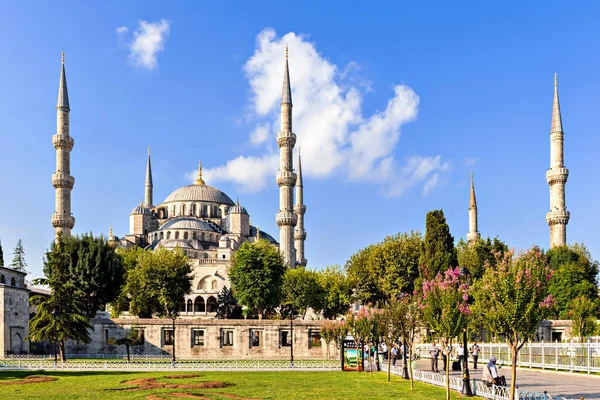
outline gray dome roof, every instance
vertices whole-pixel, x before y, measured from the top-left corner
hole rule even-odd
[[[247,210],[239,204],[239,201],[238,203],[229,209],[228,213],[235,213],[248,214]]]
[[[168,248],[176,248],[178,247],[184,249],[194,249],[194,248],[188,241],[179,239],[177,240],[165,240],[161,243],[161,247]]]
[[[141,214],[150,215],[152,214],[150,209],[140,204],[140,205],[136,207],[132,210],[131,214]]]
[[[175,229],[190,229],[194,230],[215,231],[215,229],[209,224],[205,222],[195,218],[177,218],[164,223],[158,230]]]
[[[226,194],[211,186],[200,184],[195,184],[182,187],[173,192],[165,199],[164,203],[170,202],[191,201],[200,201],[211,202],[230,205],[234,205],[234,203]]]

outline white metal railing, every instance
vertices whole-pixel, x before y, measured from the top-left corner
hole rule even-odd
[[[510,400],[510,388],[493,385],[489,386],[480,380],[475,379],[471,379],[471,387],[474,395],[485,399],[502,400]],[[446,378],[445,374],[413,369],[413,380],[445,388]],[[542,393],[530,392],[516,388],[515,400],[571,400],[563,397],[555,397]],[[453,376],[449,376],[449,386],[451,390],[460,392],[462,389],[463,381],[461,377]],[[398,366],[392,366],[390,373],[402,376],[402,367]],[[387,372],[387,364],[383,363],[382,370]]]
[[[585,343],[569,342],[548,342],[526,343],[517,355],[517,367],[535,368],[575,372],[600,373],[600,343],[589,341]],[[479,361],[487,362],[492,355],[496,357],[499,365],[511,365],[511,352],[506,343],[480,343]],[[416,353],[425,358],[429,358],[429,352],[430,344],[421,344],[416,346]],[[453,354],[458,346],[454,345]]]

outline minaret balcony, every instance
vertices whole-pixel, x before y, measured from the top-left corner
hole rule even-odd
[[[55,149],[61,149],[69,151],[71,151],[74,145],[74,141],[73,138],[67,135],[58,134],[54,134],[52,138]]]
[[[75,223],[75,219],[74,217],[69,215],[53,214],[51,217],[51,222],[54,228],[66,228],[71,229],[73,228]]]
[[[290,132],[281,132],[277,135],[277,139],[278,147],[280,148],[285,147],[289,147],[293,148],[296,142],[296,136],[294,133]]]
[[[276,216],[276,222],[279,227],[284,226],[295,226],[297,222],[297,217],[295,213],[290,211],[279,211]]]
[[[554,210],[556,211],[551,211],[546,214],[546,218],[548,225],[562,224],[566,225],[568,222],[570,218],[570,212],[566,210]]]
[[[296,214],[300,215],[304,215],[306,211],[306,206],[303,204],[297,204],[294,206],[294,210]]]
[[[476,241],[479,239],[480,239],[480,233],[478,232],[472,232],[474,233],[468,232],[466,236],[469,243]]]
[[[284,186],[294,186],[296,182],[297,178],[297,176],[294,172],[288,171],[280,171],[277,175],[277,182],[279,187]]]
[[[71,176],[67,174],[61,173],[54,173],[56,174],[52,174],[52,183],[55,188],[61,188],[72,189],[74,186],[74,178]]]
[[[307,235],[306,233],[307,232],[303,230],[301,231],[295,230],[294,235],[294,240],[305,240]]]
[[[564,183],[567,181],[569,173],[568,169],[564,167],[553,167],[548,169],[546,173],[546,177],[548,184],[552,184],[556,182]]]

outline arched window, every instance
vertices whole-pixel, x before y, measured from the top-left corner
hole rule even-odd
[[[195,298],[194,305],[194,312],[205,312],[206,308],[205,307],[205,302],[203,297],[199,296]]]
[[[187,240],[188,238],[188,232],[184,232],[184,239]]]
[[[179,239],[179,231],[176,231],[175,234],[175,239]]]
[[[196,232],[193,232],[192,237],[195,241],[197,239],[197,235]]]
[[[11,286],[16,286],[16,281],[14,277],[12,277],[11,280]]]
[[[187,312],[193,312],[193,303],[191,299],[188,299],[187,302]]]
[[[164,233],[162,232],[160,232],[160,238],[161,240],[164,239]]]
[[[167,233],[167,240],[169,240],[171,236],[171,232],[169,230]]]
[[[224,253],[222,256],[223,259],[226,259],[226,255]]]
[[[207,217],[207,205],[203,204],[205,205],[202,205],[202,215],[200,216],[204,217]]]
[[[216,205],[215,207],[214,205],[213,210],[212,216],[215,217],[218,215],[218,209]]]
[[[5,284],[6,282],[5,275],[0,275],[0,284]]]
[[[218,311],[217,310],[217,302],[215,298],[216,297],[211,296],[207,299],[206,306],[206,311],[210,313]]]
[[[209,256],[208,253],[204,253],[203,257],[206,259],[210,257]]]
[[[192,204],[191,210],[191,214],[195,216],[196,214],[197,216],[197,206],[196,204]]]
[[[182,204],[181,213],[183,215],[185,215],[186,209],[185,203],[183,206]]]
[[[185,300],[182,300],[179,306],[179,311],[181,312],[185,312],[186,310],[186,304]]]
[[[212,290],[216,290],[218,289],[217,284],[218,286],[218,282],[215,280],[213,280],[211,284],[211,288]]]
[[[218,209],[217,214],[218,217],[221,217],[222,215],[221,209]]]
[[[172,213],[174,217],[176,215],[176,211],[177,207],[176,205],[173,205],[173,213]]]

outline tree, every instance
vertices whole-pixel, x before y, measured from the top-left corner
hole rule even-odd
[[[593,260],[588,250],[582,245],[576,244],[572,246],[558,246],[551,249],[546,252],[550,269],[554,271],[549,290],[555,300],[554,304],[551,311],[551,317],[557,319],[564,319],[569,318],[570,304],[576,298],[582,296],[593,300],[596,305],[596,310],[594,314],[596,317],[600,316],[600,310],[598,298],[598,288],[597,284],[598,270],[598,261]]]
[[[360,369],[363,357],[359,356],[363,350],[364,352],[363,343],[371,337],[373,331],[371,310],[366,308],[360,308],[357,313],[349,313],[346,318],[348,326],[352,333],[357,349],[357,371],[360,371]]]
[[[412,231],[410,234],[404,233],[386,237],[379,247],[380,251],[378,252],[377,257],[383,264],[384,273],[378,276],[379,280],[379,284],[386,296],[386,302],[402,294],[400,293],[413,293],[415,280],[419,277],[419,262],[423,252],[423,240],[421,234],[417,231]]]
[[[0,267],[3,267],[4,265],[3,253],[1,241],[0,239]]]
[[[398,318],[398,325],[401,335],[404,339],[408,348],[409,375],[411,384],[411,390],[414,390],[414,384],[412,364],[412,357],[416,334],[423,322],[423,316],[421,300],[423,297],[415,292],[411,295],[405,294],[401,296],[400,300],[395,305]]]
[[[35,316],[30,320],[30,340],[38,341],[47,340],[53,342],[58,341],[60,346],[60,354],[61,360],[66,361],[64,344],[66,340],[70,339],[86,343],[90,343],[89,329],[93,329],[85,313],[85,304],[81,301],[82,293],[69,278],[69,267],[71,263],[71,255],[67,248],[67,243],[63,237],[59,234],[56,243],[52,243],[50,250],[46,254],[44,262],[44,274],[47,278],[34,279],[33,284],[46,285],[50,287],[51,293],[49,297],[41,295],[32,296],[29,302],[37,307]]]
[[[484,314],[483,323],[487,330],[499,335],[504,335],[506,341],[511,350],[512,366],[511,393],[509,398],[515,398],[516,366],[518,353],[525,343],[533,337],[540,323],[548,313],[553,301],[552,297],[549,293],[549,285],[552,275],[545,256],[538,247],[533,247],[527,251],[521,251],[516,257],[513,251],[506,252],[503,258],[498,257],[496,269],[487,269],[481,280],[476,281],[472,292],[475,300],[473,311],[478,314]]]
[[[327,319],[332,319],[347,312],[351,302],[351,295],[349,283],[344,273],[338,265],[328,266],[323,270],[319,272],[319,282],[324,291],[323,313],[323,317]]]
[[[386,297],[379,282],[379,277],[383,275],[384,271],[378,269],[381,265],[373,261],[376,257],[375,253],[378,249],[376,245],[370,245],[352,255],[345,265],[345,268],[349,283],[350,288],[354,289],[357,297],[365,304],[382,302]]]
[[[326,293],[319,281],[319,274],[314,271],[309,270],[302,267],[286,271],[284,276],[283,293],[283,305],[291,306],[304,320],[307,311],[310,307],[318,314],[324,307]]]
[[[426,230],[424,240],[424,249],[420,261],[420,278],[423,280],[433,280],[437,274],[447,270],[450,267],[455,268],[458,264],[457,256],[454,246],[454,239],[450,231],[442,210],[433,210],[426,214]]]
[[[218,295],[217,301],[218,305],[217,307],[216,318],[221,319],[240,319],[242,316],[242,310],[233,294],[233,291],[226,286],[225,286]]]
[[[329,361],[330,355],[330,345],[332,342],[335,344],[334,349],[336,349],[342,338],[347,330],[347,327],[344,321],[340,321],[326,320],[323,324],[320,331],[322,337],[325,342],[327,347],[326,352],[326,357]],[[334,354],[334,359],[336,358],[336,354]]]
[[[119,293],[124,280],[124,271],[122,259],[117,254],[113,246],[109,245],[104,237],[95,237],[90,234],[71,237],[67,242],[71,255],[71,262],[69,270],[71,280],[83,293],[83,300],[86,306],[86,313],[89,318],[93,318],[98,310],[103,306],[113,301]]]
[[[422,307],[424,319],[430,328],[433,330],[451,346],[454,338],[460,335],[466,327],[468,317],[471,313],[468,302],[469,296],[469,284],[460,282],[460,269],[457,267],[453,269],[451,268],[445,271],[444,275],[438,272],[434,279],[430,281],[423,281],[423,303]],[[449,361],[446,364],[446,399],[450,400],[449,375]]]
[[[253,243],[247,242],[243,243],[235,254],[233,258],[229,273],[229,277],[235,297],[241,305],[257,310],[261,319],[266,309],[278,306],[282,296],[282,288],[286,267],[279,251],[264,239]]]
[[[22,243],[21,239],[19,239],[14,249],[13,254],[13,259],[10,265],[12,269],[22,272],[27,273],[26,269],[27,265],[25,261],[25,252]]]
[[[129,329],[126,333],[125,337],[119,339],[114,342],[118,345],[124,345],[126,349],[127,358],[127,362],[130,363],[130,347],[132,346],[143,345],[144,343],[143,334],[143,330],[141,335],[139,330],[133,329]]]
[[[387,380],[389,383],[391,379],[391,351],[401,333],[400,328],[400,321],[402,316],[398,300],[393,300],[388,303],[386,308],[382,310],[380,318],[381,330],[382,335],[381,336],[387,348],[388,367]]]
[[[569,316],[573,323],[572,331],[572,335],[579,337],[581,343],[583,343],[584,338],[595,333],[596,327],[597,303],[583,296],[577,296],[570,304]]]
[[[502,256],[508,250],[508,246],[504,242],[497,238],[492,240],[488,237],[487,239],[479,239],[471,244],[468,243],[461,238],[456,246],[458,263],[459,266],[468,268],[472,275],[473,279],[480,279],[487,268],[495,268],[496,264],[496,259],[495,254],[499,252]]]

